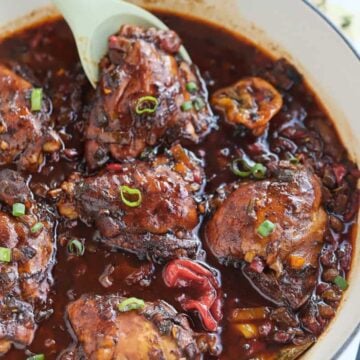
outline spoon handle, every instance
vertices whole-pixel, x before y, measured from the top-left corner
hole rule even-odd
[[[140,7],[125,1],[119,0],[52,0],[65,19],[76,36],[91,36],[90,32],[98,27],[103,22],[115,16],[121,16],[121,19],[128,19],[128,23],[134,23],[138,25],[149,26],[154,26],[161,29],[167,28],[158,18]],[[118,22],[120,27],[122,22]]]
[[[52,0],[55,5],[62,14],[71,29],[76,42],[83,67],[91,83],[95,85],[98,78],[98,63],[107,51],[107,40],[109,36],[115,33],[120,29],[121,25],[128,24],[136,25],[146,27],[155,27],[159,29],[167,29],[166,25],[160,21],[157,17],[142,8],[128,2],[120,0]],[[180,53],[184,59],[191,63],[191,60],[183,46],[180,51]]]
[[[87,29],[95,27],[94,21],[99,16],[96,16],[96,11],[97,7],[93,6],[94,0],[51,0],[58,9],[72,30],[74,34],[83,33]],[[118,0],[119,5],[121,5],[122,1]]]

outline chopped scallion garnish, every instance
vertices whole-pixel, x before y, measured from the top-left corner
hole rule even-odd
[[[247,177],[251,175],[251,167],[249,163],[244,159],[242,159],[238,158],[233,161],[231,165],[231,169],[234,174],[240,177],[244,177],[243,178]],[[241,170],[240,168],[240,164],[242,168]]]
[[[198,87],[196,83],[193,81],[191,81],[186,84],[186,90],[191,93],[196,93],[194,92],[198,91]]]
[[[40,222],[37,223],[31,227],[31,233],[36,233],[40,231],[43,227],[44,225]]]
[[[25,205],[21,203],[14,203],[12,207],[12,215],[16,217],[17,217],[25,215]]]
[[[257,233],[261,235],[262,237],[266,237],[270,235],[274,230],[276,226],[276,225],[269,220],[265,220],[257,229]]]
[[[125,300],[118,304],[118,310],[121,312],[125,312],[133,310],[141,309],[145,306],[145,302],[141,299],[135,298],[136,297],[132,297]]]
[[[81,256],[84,255],[85,251],[85,247],[83,243],[77,239],[73,239],[68,242],[67,247],[69,253],[77,256]]]
[[[287,157],[290,163],[294,165],[298,165],[300,162],[299,158],[298,157],[293,155],[292,153],[288,152],[287,155]]]
[[[336,285],[342,290],[346,290],[348,286],[348,284],[346,280],[346,279],[339,275],[337,276],[336,276],[334,280],[333,280]]]
[[[156,112],[157,109],[159,105],[159,103],[158,99],[152,96],[145,96],[138,99],[136,104],[135,111],[138,115],[145,114],[143,113],[148,113],[150,114]]]
[[[40,111],[42,107],[43,94],[43,90],[40,88],[33,88],[31,94],[31,111]]]
[[[233,160],[232,164],[231,165],[231,169],[235,175],[245,178],[250,176],[251,174],[254,178],[258,179],[262,179],[265,177],[266,173],[267,170],[265,166],[260,163],[256,163],[255,165],[252,165],[248,160],[240,158]]]
[[[124,185],[123,185],[119,187],[120,195],[122,202],[126,205],[130,207],[137,207],[141,205],[142,201],[142,195],[140,190],[136,188],[132,188],[128,186]],[[125,197],[125,193],[133,197],[136,197],[136,200],[130,200]]]
[[[189,111],[193,109],[193,105],[192,101],[188,101],[184,102],[181,106],[181,110],[184,112]]]
[[[0,247],[0,262],[9,262],[11,261],[12,253],[11,249],[9,248],[4,247]]]
[[[198,96],[195,100],[194,98],[193,105],[196,111],[201,111],[206,105],[203,99],[199,97]]]
[[[252,168],[251,171],[253,176],[257,179],[263,179],[265,176],[267,171],[265,166],[260,163],[256,163]]]
[[[45,358],[44,354],[38,354],[34,355],[30,357],[27,358],[27,360],[45,360]]]

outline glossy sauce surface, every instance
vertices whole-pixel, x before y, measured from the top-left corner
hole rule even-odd
[[[66,149],[59,155],[47,160],[40,173],[28,177],[30,186],[36,195],[37,201],[45,203],[56,220],[57,251],[53,289],[49,297],[49,311],[44,314],[45,319],[39,325],[34,342],[28,349],[33,353],[44,353],[47,360],[54,359],[73,342],[65,312],[66,304],[85,293],[108,294],[117,292],[123,295],[129,295],[148,300],[157,300],[159,296],[181,311],[178,303],[175,299],[180,291],[166,288],[161,277],[162,266],[157,265],[148,287],[130,283],[128,276],[147,264],[138,260],[132,255],[107,250],[94,241],[97,232],[78,221],[63,220],[57,215],[55,203],[43,198],[44,186],[50,189],[57,188],[73,170],[87,171],[82,158],[83,151],[82,134],[83,124],[88,115],[88,106],[93,92],[81,69],[71,33],[63,21],[48,22],[19,33],[0,44],[0,61],[10,64],[16,61],[25,72],[32,75],[52,101],[52,120],[56,129],[61,132]],[[230,161],[245,153],[254,160],[261,162],[286,158],[286,152],[291,151],[292,144],[283,140],[279,133],[287,126],[300,124],[305,130],[311,126],[310,121],[315,118],[328,122],[329,120],[311,93],[304,85],[299,84],[286,93],[286,109],[272,119],[269,130],[259,140],[245,131],[236,131],[220,117],[217,130],[213,131],[201,144],[188,146],[199,157],[204,159],[207,178],[205,192],[210,195],[222,184],[238,180],[229,168]],[[273,64],[273,60],[256,47],[222,30],[197,21],[161,13],[162,19],[182,37],[194,63],[198,65],[211,93],[243,77],[259,74]],[[258,294],[237,269],[220,265],[216,259],[207,251],[203,260],[220,271],[223,292],[225,296],[224,317],[218,334],[223,350],[222,359],[247,359],[251,357],[247,350],[249,342],[234,331],[226,319],[235,307],[273,306]],[[340,271],[348,270],[351,251],[352,232],[357,212],[346,218],[343,231],[336,233],[331,230],[331,235],[338,246],[346,248],[348,260]],[[346,153],[336,135],[332,138],[338,159],[334,160],[332,154],[322,153],[321,157],[316,158],[316,149],[303,147],[313,158],[314,162],[326,161],[345,163],[354,174],[357,169],[346,159]],[[85,239],[86,251],[83,257],[69,256],[63,238]],[[14,349],[5,355],[6,359],[23,359],[30,354],[26,349]],[[106,288],[100,283],[99,278],[111,265],[114,269],[111,275],[112,285]],[[357,198],[355,187],[356,176],[349,180],[352,197]],[[265,351],[276,349],[281,345],[268,343],[263,346]],[[196,316],[192,316],[197,331],[203,330]],[[352,199],[348,196],[346,204],[350,208]],[[318,137],[311,144],[317,146]],[[201,238],[203,226],[198,229]],[[336,213],[336,209],[331,209],[328,213]]]

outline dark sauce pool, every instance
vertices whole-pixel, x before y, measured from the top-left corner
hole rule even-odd
[[[347,158],[347,154],[324,111],[296,72],[294,71],[295,84],[283,92],[285,108],[271,121],[269,130],[260,138],[256,138],[242,129],[236,130],[219,118],[219,129],[212,132],[202,144],[188,147],[205,160],[207,178],[206,193],[212,193],[221,184],[238,180],[229,169],[231,160],[245,154],[256,161],[266,163],[272,160],[285,159],[290,153],[303,154],[304,158],[313,164],[319,176],[324,180],[324,168],[342,163],[348,173],[340,190],[324,186],[324,204],[329,214],[336,216],[343,225],[329,228],[321,260],[321,267],[328,253],[335,256],[338,270],[343,276],[350,268],[353,234],[356,221],[358,195],[356,191],[357,169]],[[46,190],[56,188],[74,170],[87,171],[82,159],[82,128],[88,112],[87,105],[93,92],[81,69],[72,35],[63,20],[52,20],[22,31],[3,41],[0,45],[0,61],[10,65],[19,64],[23,72],[34,84],[43,87],[52,104],[52,118],[55,128],[61,133],[66,149],[60,155],[49,158],[39,174],[28,175],[30,185],[38,201],[43,203],[57,217],[55,204],[42,196]],[[157,265],[150,286],[129,285],[125,278],[145,264],[132,255],[106,250],[92,240],[96,235],[93,229],[78,222],[63,221],[59,219],[56,227],[57,247],[56,262],[53,273],[54,282],[46,309],[53,309],[49,312],[45,311],[32,345],[27,349],[15,349],[4,355],[8,360],[23,359],[33,353],[44,353],[47,360],[54,359],[73,342],[65,314],[66,304],[85,293],[108,294],[116,292],[149,300],[156,300],[160,296],[181,311],[175,298],[178,293],[165,287],[161,277],[162,266]],[[275,66],[274,60],[261,50],[223,30],[188,18],[182,18],[167,14],[159,14],[162,19],[183,38],[185,46],[207,82],[210,93],[243,77],[264,74]],[[225,301],[224,316],[218,336],[223,349],[221,359],[247,359],[253,357],[248,350],[253,341],[245,340],[226,320],[231,310],[237,307],[271,306],[271,304],[256,292],[238,269],[222,266],[207,252],[206,261],[220,271]],[[86,251],[83,257],[73,257],[68,254],[63,239],[73,237],[86,240]],[[112,286],[105,288],[99,283],[99,278],[108,266],[114,266]],[[306,135],[298,138],[283,129],[299,127]],[[277,343],[268,343],[262,347],[267,354],[282,346]],[[202,328],[196,316],[192,316],[195,328],[200,332]],[[70,149],[76,149],[79,155],[73,158]],[[339,207],[339,195],[343,201]],[[320,273],[319,284],[323,280]],[[321,327],[328,325],[326,320]]]

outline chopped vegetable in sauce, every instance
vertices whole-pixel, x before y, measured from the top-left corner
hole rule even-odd
[[[14,203],[12,207],[12,215],[16,217],[17,217],[25,215],[25,211],[26,211],[25,205],[21,203]]]
[[[11,262],[12,252],[10,248],[0,247],[0,262]]]
[[[142,194],[140,190],[135,188],[131,188],[131,187],[125,185],[121,185],[119,188],[120,194],[121,199],[124,204],[130,207],[138,207],[141,205],[142,201]],[[136,200],[131,200],[127,198],[127,195],[129,195],[131,199],[135,199]]]
[[[120,312],[124,312],[141,309],[146,305],[142,299],[134,298],[136,297],[132,297],[125,300],[118,304],[118,309]]]
[[[42,107],[43,97],[43,90],[40,88],[35,88],[37,89],[33,89],[31,93],[31,111],[40,111]]]
[[[276,226],[277,225],[273,223],[269,220],[265,220],[257,229],[257,233],[263,237],[267,237],[268,236],[275,230]]]

